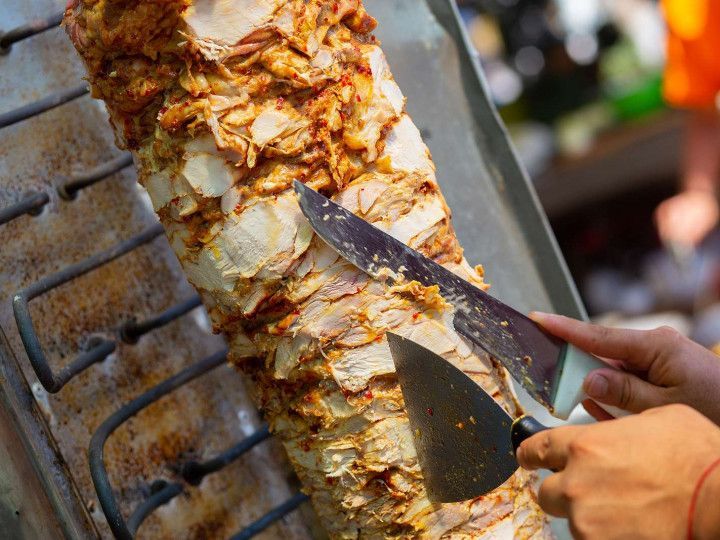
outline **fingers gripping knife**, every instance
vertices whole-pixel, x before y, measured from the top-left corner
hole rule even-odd
[[[387,280],[387,275],[397,280],[417,281],[426,286],[438,285],[442,296],[455,308],[454,325],[456,330],[502,363],[517,382],[556,417],[566,419],[577,405],[587,397],[582,390],[582,383],[586,375],[595,369],[612,367],[596,357],[585,353],[565,342],[549,335],[531,320],[463,279],[308,187],[296,181],[295,186],[301,208],[317,234],[344,258],[372,276]],[[627,414],[623,411],[602,405],[608,412],[616,416]]]

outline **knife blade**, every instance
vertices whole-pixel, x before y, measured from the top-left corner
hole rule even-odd
[[[454,325],[457,331],[501,362],[517,382],[521,384],[535,400],[543,405],[558,418],[567,419],[571,411],[586,397],[581,388],[584,377],[591,371],[609,365],[548,334],[527,317],[342,207],[316,191],[296,180],[294,184],[300,207],[316,233],[345,259],[375,278],[399,281],[416,281],[426,286],[438,285],[441,296],[455,308]],[[619,415],[621,411],[607,408],[612,414]]]
[[[408,413],[417,453],[430,500],[437,502],[455,502],[471,499],[485,494],[504,484],[518,468],[515,452],[520,443],[528,437],[547,428],[531,417],[525,416],[515,420],[489,395],[469,377],[440,356],[412,341],[392,333],[387,333],[387,338]]]

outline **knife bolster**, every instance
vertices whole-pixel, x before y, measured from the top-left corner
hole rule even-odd
[[[531,416],[525,415],[514,421],[511,427],[511,439],[514,450],[516,452],[522,442],[528,438],[548,428]]]

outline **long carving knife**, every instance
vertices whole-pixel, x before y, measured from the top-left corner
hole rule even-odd
[[[549,335],[527,317],[471,284],[460,277],[303,184],[298,181],[294,184],[301,209],[318,235],[344,258],[373,277],[401,281],[416,281],[426,286],[438,285],[441,296],[455,308],[454,324],[457,331],[500,361],[531,396],[546,407],[556,417],[566,419],[577,404],[586,397],[581,388],[583,379],[590,371],[609,366],[601,360]],[[620,415],[621,411],[605,407],[611,414]]]

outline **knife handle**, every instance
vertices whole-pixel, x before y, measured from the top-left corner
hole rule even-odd
[[[583,381],[589,373],[598,369],[617,369],[596,357],[579,349],[568,343],[565,348],[563,356],[560,360],[560,375],[553,396],[553,415],[561,419],[566,420],[575,407],[588,397],[582,389]],[[598,403],[598,405],[615,418],[629,415],[629,412],[606,404]]]
[[[528,438],[549,428],[538,421],[532,416],[524,415],[514,421],[511,427],[511,439],[514,451],[516,452],[521,443]]]

